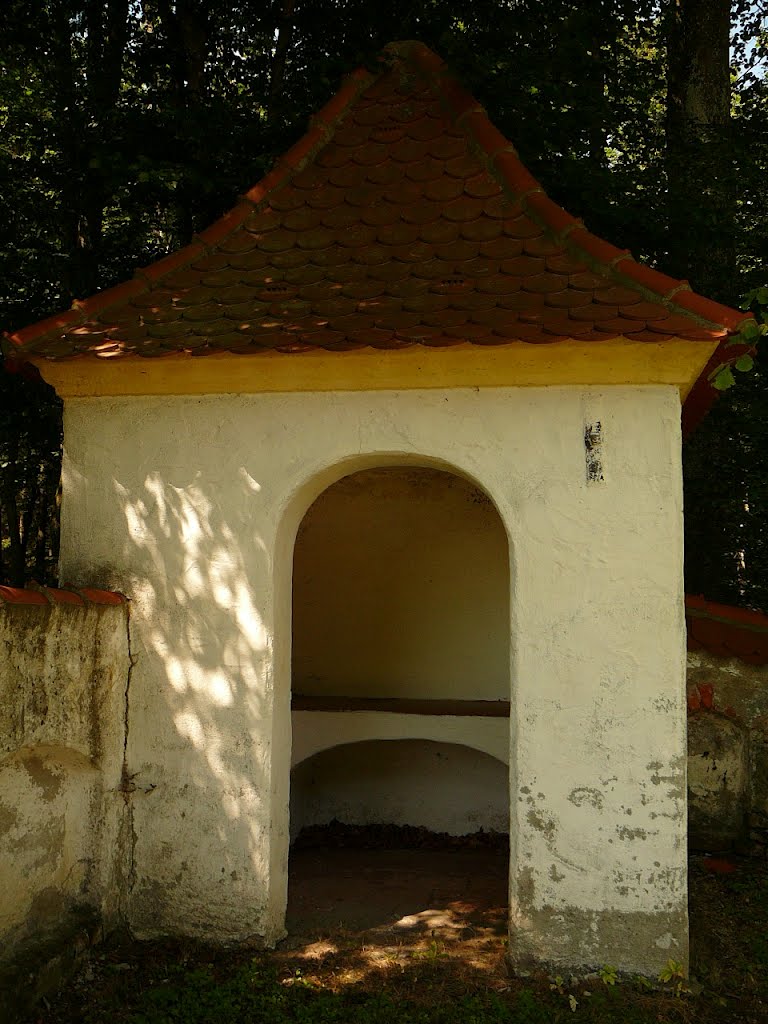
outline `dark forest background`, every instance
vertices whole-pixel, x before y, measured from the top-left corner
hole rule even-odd
[[[235,0],[5,0],[0,13],[0,328],[10,332],[132,275],[134,270],[179,247],[231,206],[305,130],[309,116],[334,93],[345,73],[362,64],[373,65],[382,46],[393,39],[419,38],[442,55],[481,101],[553,199],[584,220],[592,231],[718,300],[768,313],[768,0],[571,0],[388,0]],[[768,610],[768,351],[758,351],[755,367],[727,391],[685,448],[686,528],[686,590],[725,602]],[[62,408],[56,396],[31,373],[0,367],[0,583],[55,582]]]

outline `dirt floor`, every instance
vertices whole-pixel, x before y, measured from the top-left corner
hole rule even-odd
[[[346,962],[344,973],[348,981],[355,975],[360,981],[367,971],[386,965],[412,963],[414,956],[460,958],[475,969],[491,974],[501,969],[507,926],[508,853],[505,849],[354,849],[324,848],[294,850],[291,858],[289,900],[287,919],[288,938],[281,944],[278,956],[290,961],[299,957],[318,966],[340,955]]]

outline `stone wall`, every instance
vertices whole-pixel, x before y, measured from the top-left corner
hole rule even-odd
[[[768,616],[709,602],[699,597],[687,597],[686,604],[688,631],[688,775],[689,847],[696,850],[747,852],[759,856],[768,856]]]
[[[126,692],[129,676],[128,605],[121,596],[100,591],[16,590],[0,586],[0,895],[0,1020],[19,1013],[47,988],[55,987],[70,958],[104,928],[118,923],[128,869],[128,811],[123,790]]]

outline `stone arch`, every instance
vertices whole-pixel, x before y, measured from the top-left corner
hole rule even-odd
[[[446,743],[463,746],[509,765],[509,723],[507,718],[498,717],[476,720],[474,729],[467,729],[464,718],[449,716],[434,717],[422,715],[394,714],[383,712],[337,712],[324,716],[331,727],[323,733],[309,728],[294,733],[291,770],[313,757],[332,749],[361,742],[372,741],[387,742],[405,740]],[[311,717],[311,712],[294,712],[294,718]]]
[[[276,549],[281,554],[288,549],[292,551],[299,525],[314,501],[326,490],[341,479],[366,469],[381,468],[433,468],[462,478],[478,488],[493,504],[506,531],[511,563],[514,555],[513,540],[507,527],[508,517],[501,513],[502,499],[492,484],[479,478],[473,469],[462,464],[458,459],[454,461],[440,456],[403,449],[382,448],[317,462],[306,470],[282,503]]]

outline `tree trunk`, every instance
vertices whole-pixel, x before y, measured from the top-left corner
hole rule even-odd
[[[51,583],[58,551],[58,532],[60,497],[60,475],[58,464],[50,461],[42,467],[40,493],[37,507],[35,544],[33,554],[34,578],[41,582]]]
[[[157,0],[157,11],[168,54],[168,64],[171,74],[171,88],[172,102],[183,110],[192,110],[198,118],[205,98],[205,68],[213,25],[213,7],[195,0]],[[189,191],[187,182],[183,176],[176,189],[176,244],[183,245],[191,241],[195,228],[192,210],[192,196]],[[203,138],[196,143],[192,140],[187,144],[206,146]],[[192,164],[197,162],[192,154]]]
[[[19,517],[15,490],[11,482],[3,481],[0,487],[0,499],[3,505],[4,515],[8,530],[9,545],[8,552],[7,576],[8,582],[11,586],[24,587],[25,578],[25,563],[21,537]]]
[[[171,70],[176,101],[180,106],[188,106],[200,96],[203,87],[205,66],[210,30],[209,12],[204,5],[196,5],[194,0],[179,0],[173,5],[170,0],[157,0],[157,6],[169,50]]]
[[[667,269],[673,274],[689,279],[695,288],[714,297],[734,300],[735,281],[734,234],[734,184],[730,132],[730,0],[669,0],[667,36],[668,75],[666,104],[669,253]]]
[[[72,23],[63,4],[54,5],[55,17],[53,39],[55,58],[52,65],[57,78],[59,145],[62,165],[66,170],[62,183],[61,226],[64,252],[68,255],[62,290],[65,301],[90,296],[101,284],[100,265],[104,209],[108,201],[110,185],[100,164],[101,150],[109,142],[110,118],[119,97],[124,56],[127,43],[129,8],[128,0],[89,0],[84,9],[86,31],[85,58],[85,85],[75,64],[73,49],[77,44]]]
[[[5,583],[7,579],[5,565],[5,561],[3,556],[4,542],[4,538],[5,532],[3,527],[4,515],[4,510],[1,495],[0,497],[0,584]]]
[[[277,33],[277,39],[271,65],[268,104],[268,118],[270,123],[275,123],[280,109],[286,70],[287,56],[292,42],[294,26],[293,21],[295,9],[295,0],[283,0]]]

